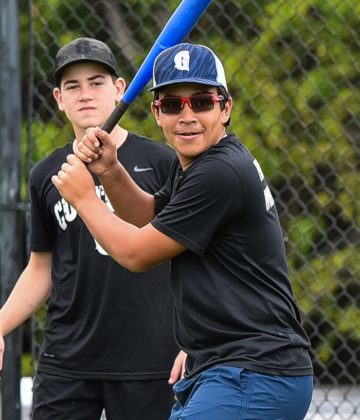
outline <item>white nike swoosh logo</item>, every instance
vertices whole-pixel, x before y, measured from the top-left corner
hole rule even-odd
[[[134,171],[137,172],[142,172],[154,170],[154,168],[150,167],[139,168],[137,165],[134,167]]]

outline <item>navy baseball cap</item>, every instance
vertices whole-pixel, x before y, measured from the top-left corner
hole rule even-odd
[[[61,48],[59,50],[55,58],[55,63],[54,76],[57,83],[60,81],[62,73],[68,65],[84,61],[90,61],[102,64],[108,69],[110,73],[116,76],[118,72],[115,58],[109,47],[101,41],[91,38],[82,37],[84,38],[78,38],[72,41]]]
[[[148,90],[153,91],[157,90],[168,85],[185,82],[190,83],[196,83],[223,88],[228,95],[228,91],[224,69],[221,62],[211,49],[202,45],[186,43],[180,43],[161,52],[155,60],[153,68],[153,87]]]

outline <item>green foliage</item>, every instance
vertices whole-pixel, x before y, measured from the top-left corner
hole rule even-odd
[[[33,367],[32,354],[30,353],[23,353],[21,359],[21,376],[24,377],[32,376],[33,372]]]
[[[292,268],[291,273],[294,284],[294,290],[304,314],[308,320],[312,318],[316,319],[318,327],[316,341],[319,340],[319,345],[316,349],[319,360],[324,363],[328,362],[333,353],[334,343],[339,340],[339,336],[347,337],[347,339],[356,342],[360,342],[360,310],[358,303],[360,292],[360,261],[358,257],[360,249],[351,247],[335,252],[327,256],[318,256],[309,260],[299,271]]]
[[[310,215],[306,215],[293,218],[289,221],[288,232],[288,238],[291,245],[296,249],[296,253],[294,253],[297,257],[302,255],[308,255],[312,250],[317,241],[317,238],[324,234],[324,227],[320,227],[322,223],[321,219],[318,219]]]
[[[71,125],[68,123],[66,124],[60,129],[58,125],[54,123],[50,122],[45,124],[41,122],[35,122],[32,126],[32,135],[36,140],[36,147],[32,151],[32,160],[35,162],[45,157],[56,149],[63,146],[74,139],[74,136]]]

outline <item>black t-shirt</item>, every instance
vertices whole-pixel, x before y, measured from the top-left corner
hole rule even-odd
[[[171,286],[176,308],[175,331],[178,344],[188,353],[187,375],[191,376],[204,369],[217,364],[226,364],[264,373],[284,375],[299,375],[312,374],[312,365],[309,353],[309,340],[301,325],[300,313],[294,300],[288,273],[283,237],[274,201],[259,164],[235,136],[229,135],[199,157],[184,172],[175,160],[167,183],[156,195],[157,216],[152,223],[154,227],[185,246],[188,250],[171,260]]]
[[[31,217],[30,250],[34,252],[53,251],[52,277],[53,287],[49,300],[43,347],[40,356],[39,370],[70,377],[100,379],[144,379],[167,378],[178,349],[175,343],[173,332],[173,304],[169,290],[169,264],[163,264],[145,273],[135,274],[123,268],[104,252],[96,242],[75,210],[64,201],[51,181],[51,176],[57,173],[68,154],[72,152],[72,145],[68,144],[38,163],[31,172],[29,185],[31,198]],[[136,182],[145,190],[153,193],[163,186],[166,181],[175,153],[170,147],[130,133],[118,152],[118,158]],[[102,187],[96,179],[96,193],[111,207]]]

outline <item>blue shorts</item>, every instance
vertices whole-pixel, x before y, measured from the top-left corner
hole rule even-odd
[[[171,412],[170,420],[276,420],[303,420],[311,403],[313,387],[313,376],[298,376],[294,377],[286,376],[265,375],[239,368],[224,366],[219,366],[205,371],[193,378],[180,380],[173,387],[177,400]]]

